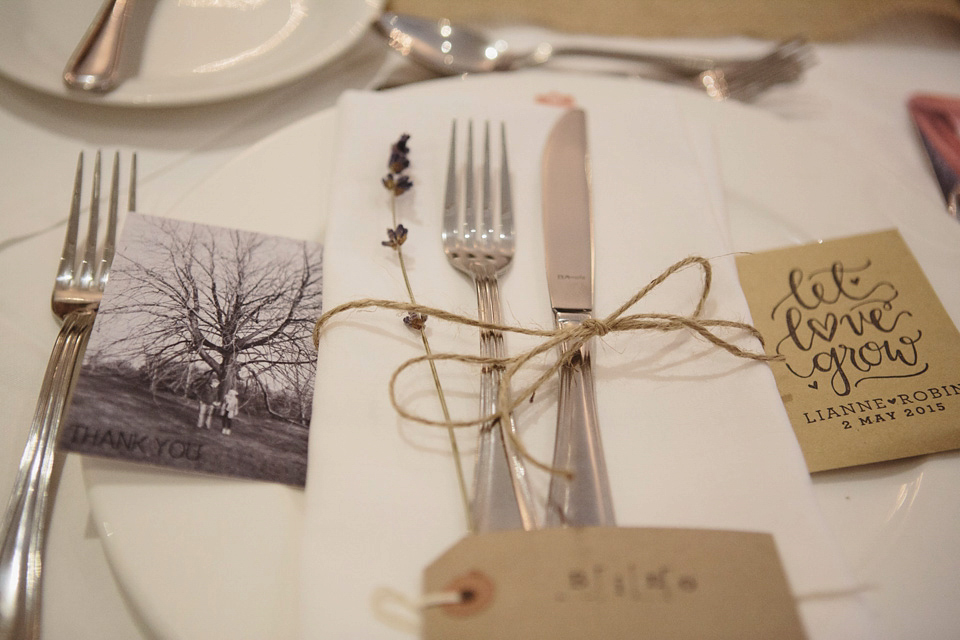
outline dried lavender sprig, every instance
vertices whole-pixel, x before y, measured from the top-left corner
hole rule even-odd
[[[392,248],[396,253],[410,302],[416,304],[415,298],[403,255],[402,246],[408,238],[408,229],[397,221],[397,198],[413,188],[413,182],[406,173],[410,166],[408,141],[411,136],[404,134],[392,145],[388,165],[390,171],[381,181],[390,194],[391,215],[393,227],[387,230],[387,240],[381,242],[382,245]],[[469,502],[467,487],[459,450],[453,427],[447,427],[463,507],[469,532],[476,531]],[[427,315],[411,313],[403,318],[404,325],[419,333],[426,355],[431,356],[432,352],[425,331]],[[450,423],[450,414],[435,363],[431,359],[430,366],[442,411],[445,420]]]

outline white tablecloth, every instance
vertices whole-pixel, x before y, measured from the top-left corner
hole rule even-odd
[[[116,109],[69,103],[36,93],[0,78],[0,259],[7,248],[49,234],[60,237],[67,208],[67,193],[78,149],[138,149],[141,165],[139,210],[162,215],[172,211],[183,195],[258,140],[311,113],[334,104],[342,89],[367,87],[394,62],[382,51],[380,42],[371,34],[344,58],[297,83],[268,93],[217,105],[161,110]],[[949,23],[920,20],[887,25],[852,42],[816,45],[820,65],[810,70],[803,83],[769,92],[756,106],[840,139],[899,173],[903,179],[937,190],[903,107],[910,93],[920,91],[960,95],[960,29]],[[138,622],[115,585],[98,540],[90,531],[79,460],[68,456],[54,514],[46,566],[44,626],[46,639],[100,638],[106,640],[152,637]],[[48,278],[17,272],[17,265],[9,265],[14,272],[1,280],[0,294],[25,286],[33,287],[21,306],[1,309],[0,359],[7,363],[0,384],[0,405],[5,409],[0,437],[0,487],[4,499],[13,479],[57,325],[50,312]],[[650,43],[663,50],[733,52],[757,48],[757,43],[733,39],[713,42],[674,41]],[[957,539],[948,532],[919,532],[933,544],[956,544]],[[51,274],[60,250],[56,242],[45,242]],[[905,637],[892,630],[890,639]]]

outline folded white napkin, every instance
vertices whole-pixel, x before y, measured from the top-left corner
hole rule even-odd
[[[870,635],[856,589],[818,513],[806,469],[767,365],[735,358],[688,333],[608,335],[594,345],[600,423],[619,526],[719,528],[773,533],[810,638],[864,638]],[[386,385],[395,366],[423,352],[418,336],[403,325],[400,312],[351,311],[332,323],[321,338],[306,497],[301,618],[303,638],[388,638],[411,637],[384,622],[371,601],[381,587],[417,597],[423,568],[467,533],[446,432],[400,420],[389,403]],[[466,119],[473,117],[476,136],[485,120],[506,122],[517,230],[517,257],[500,283],[506,322],[528,326],[554,326],[546,287],[540,205],[540,161],[544,141],[561,108],[535,105],[528,97],[466,100],[453,94],[415,98],[405,94],[346,94],[339,106],[339,135],[325,253],[325,308],[360,298],[407,299],[395,253],[381,244],[391,223],[388,195],[381,185],[391,144],[403,133],[410,133],[412,190],[399,199],[398,220],[411,230],[404,249],[417,302],[476,317],[473,284],[448,265],[441,248],[440,225],[451,120],[459,119],[462,154]],[[712,259],[714,280],[705,316],[749,322],[724,226],[716,172],[700,128],[683,121],[669,91],[646,91],[628,104],[609,103],[589,94],[574,96],[586,109],[593,176],[596,252],[596,316],[606,315],[673,263],[692,254]],[[542,460],[551,460],[556,392],[545,388],[517,415],[522,437]],[[687,268],[638,304],[637,312],[691,313],[700,294],[700,272]],[[477,388],[478,372],[450,366],[440,372],[456,417],[473,417],[477,400],[463,391]],[[479,337],[469,328],[445,326],[434,318],[427,322],[432,350],[477,353]],[[427,369],[413,371],[401,394],[415,408],[438,417]],[[475,435],[461,430],[458,437],[470,482]],[[513,354],[533,342],[510,335],[506,345]],[[760,350],[752,340],[730,334],[741,346]],[[544,492],[547,478],[537,478],[537,491]]]

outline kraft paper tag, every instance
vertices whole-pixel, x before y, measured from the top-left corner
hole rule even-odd
[[[691,529],[574,528],[500,532],[470,536],[460,541],[424,571],[424,594],[460,591],[463,603],[429,608],[424,611],[423,637],[427,640],[516,639],[580,640],[584,638],[701,640],[719,638],[795,640],[805,637],[771,534]]]
[[[771,363],[782,399],[811,472],[883,461],[960,448],[960,335],[898,231],[893,230],[737,257],[737,264],[754,323],[766,340],[767,353],[784,355],[786,361]]]

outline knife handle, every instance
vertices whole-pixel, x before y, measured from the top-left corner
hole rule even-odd
[[[573,472],[572,479],[560,474],[554,474],[551,480],[545,518],[547,527],[576,526],[615,526],[615,521],[608,475],[602,449],[597,414],[594,378],[591,363],[589,342],[581,346],[578,354],[560,370],[560,381],[556,438],[553,467]],[[562,327],[566,324],[579,323],[591,316],[586,313],[557,312],[557,324]]]

